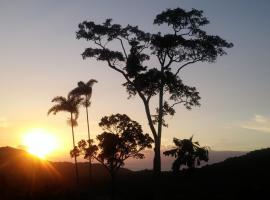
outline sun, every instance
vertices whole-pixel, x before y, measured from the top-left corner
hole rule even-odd
[[[49,132],[43,129],[37,128],[39,129],[33,129],[26,133],[23,139],[23,145],[25,145],[27,149],[28,152],[39,157],[44,159],[46,156],[47,155],[54,151],[57,148],[58,144],[57,140],[55,136]]]

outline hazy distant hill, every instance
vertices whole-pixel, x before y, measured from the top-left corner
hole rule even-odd
[[[134,171],[148,169],[152,169],[153,163],[153,151],[151,150],[149,150],[145,152],[146,158],[142,160],[138,160],[134,159],[127,160],[125,167],[129,169],[136,170]],[[240,156],[245,154],[248,152],[238,151],[216,151],[210,150],[209,155],[209,162],[207,163],[202,163],[202,165],[209,164],[209,165],[212,164],[224,161],[226,159],[231,157]],[[174,158],[162,155],[161,160],[162,158],[162,170],[165,171],[170,171],[171,169],[172,163],[174,159]]]
[[[67,181],[69,179],[74,180],[74,164],[69,162],[54,162],[46,161],[34,156],[23,150],[18,149],[10,147],[0,147],[0,174],[5,174],[5,176],[9,175],[13,176],[13,177],[17,175],[21,177],[25,177],[32,176],[34,172],[39,174],[35,174],[41,177],[41,175],[53,178],[55,180],[59,180],[59,181],[63,180]],[[103,166],[99,164],[93,164],[92,167],[94,177],[103,178],[107,178],[109,174]],[[84,179],[88,177],[88,169],[89,171],[88,162],[78,163],[79,170],[81,179]],[[121,174],[132,173],[127,169],[123,168],[119,170]]]
[[[35,199],[41,197],[47,196],[52,194],[58,196],[72,196],[74,188],[76,189],[75,179],[74,164],[69,162],[53,162],[45,161],[34,156],[23,150],[17,149],[10,147],[0,147],[0,199],[23,199],[23,197],[31,198],[31,196]],[[97,187],[104,186],[103,188],[107,188],[110,183],[110,178],[108,173],[102,165],[98,164],[92,164],[93,181]],[[89,181],[88,176],[89,172],[88,163],[79,163],[80,184],[82,188],[87,185]],[[132,174],[132,170],[124,169],[120,169],[119,174],[125,176],[125,174]]]
[[[244,174],[250,177],[254,175],[257,176],[261,174],[262,175],[269,176],[270,172],[270,148],[266,148],[266,149],[257,150],[253,151],[241,156],[238,156],[226,159],[225,161],[213,164],[202,168],[203,171],[208,170],[212,172],[216,172],[220,171],[228,173],[240,174]]]

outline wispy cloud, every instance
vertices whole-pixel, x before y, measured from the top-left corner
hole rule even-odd
[[[241,127],[247,129],[259,131],[264,132],[270,133],[270,118],[260,115],[257,115],[257,113],[252,119],[248,121],[241,124]]]
[[[8,122],[6,118],[4,117],[0,117],[0,128],[4,128],[8,127]]]

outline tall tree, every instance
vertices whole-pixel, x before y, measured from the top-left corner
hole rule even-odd
[[[172,149],[168,150],[162,153],[166,156],[171,156],[176,158],[177,159],[173,162],[172,167],[173,172],[175,172],[179,171],[182,166],[185,166],[189,168],[187,169],[193,169],[197,166],[200,166],[201,162],[202,161],[203,161],[207,162],[209,158],[209,147],[201,147],[198,142],[193,142],[193,136],[188,139],[180,139],[174,138],[173,141],[176,147]]]
[[[88,134],[88,138],[89,142],[91,140],[90,133],[89,122],[88,107],[89,107],[91,103],[90,101],[92,94],[92,87],[94,83],[97,83],[97,81],[93,79],[91,79],[86,83],[85,83],[82,81],[78,82],[78,86],[69,92],[68,97],[79,97],[83,96],[84,97],[83,104],[84,108],[85,107],[86,112],[87,128]],[[91,184],[92,174],[91,157],[90,159],[89,157],[89,176],[90,182]]]
[[[74,130],[74,126],[77,126],[77,121],[79,114],[79,106],[83,99],[82,98],[74,97],[66,98],[61,96],[57,96],[52,99],[52,102],[56,103],[55,105],[51,107],[48,111],[48,116],[51,112],[52,113],[55,115],[59,112],[63,111],[66,112],[70,113],[70,117],[68,120],[68,124],[72,125],[71,126],[72,134],[73,147],[73,151],[75,151],[77,149],[75,141]],[[79,183],[79,175],[78,171],[77,158],[78,154],[76,153],[74,157],[75,165],[75,172],[77,184]]]
[[[88,141],[89,145],[85,140],[81,140],[78,144],[80,150],[86,158],[94,158],[104,166],[108,171],[111,177],[112,181],[112,189],[111,194],[113,199],[114,195],[114,191],[115,177],[119,169],[123,166],[125,161],[129,158],[142,159],[144,158],[143,150],[147,148],[151,148],[153,140],[148,134],[143,133],[141,125],[137,122],[130,119],[127,115],[123,114],[114,114],[116,115],[106,116],[102,118],[99,124],[100,127],[103,128],[104,132],[97,136],[98,145],[94,145],[92,140]]]
[[[91,42],[91,46],[85,50],[82,54],[83,59],[90,57],[94,58],[98,61],[105,61],[110,68],[119,73],[124,77],[125,81],[123,85],[126,89],[130,97],[138,95],[143,102],[146,115],[155,143],[153,168],[155,173],[159,174],[161,170],[161,162],[160,151],[162,131],[162,126],[167,126],[164,117],[167,115],[175,115],[175,105],[182,104],[188,109],[199,105],[200,96],[195,87],[190,87],[184,84],[180,77],[180,71],[190,65],[199,62],[214,62],[218,56],[226,55],[225,48],[230,48],[234,45],[217,36],[213,35],[209,35],[201,28],[210,22],[203,15],[203,11],[194,9],[187,11],[180,8],[175,9],[169,9],[157,15],[154,20],[154,24],[168,28],[167,32],[150,34],[141,30],[136,26],[128,25],[124,27],[118,24],[112,24],[112,19],[107,19],[103,24],[97,24],[92,21],[85,21],[79,24],[79,29],[77,33],[77,39],[84,39],[89,42]],[[158,105],[156,106],[155,113],[151,112],[152,106],[151,101],[155,96],[158,100]],[[150,64],[154,65],[154,67],[146,66]]]

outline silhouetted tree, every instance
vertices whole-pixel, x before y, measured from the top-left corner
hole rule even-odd
[[[115,176],[120,168],[124,165],[125,160],[129,158],[142,159],[144,158],[144,154],[142,152],[144,149],[152,147],[153,140],[148,134],[144,134],[141,125],[135,121],[131,120],[127,115],[123,114],[114,114],[116,115],[106,116],[101,119],[99,126],[103,128],[104,132],[97,136],[97,145],[93,145],[93,140],[88,140],[88,145],[85,140],[81,140],[78,144],[79,148],[86,158],[94,158],[104,166],[108,171],[111,177],[112,181],[112,199],[114,195],[114,188]]]
[[[155,142],[153,167],[156,174],[159,174],[161,169],[160,151],[162,131],[162,126],[167,126],[164,119],[165,115],[175,115],[174,107],[179,104],[183,104],[188,109],[199,105],[200,96],[195,87],[191,87],[184,85],[179,75],[180,71],[184,68],[192,64],[199,62],[214,62],[218,56],[226,55],[225,48],[230,48],[234,45],[216,35],[209,35],[201,28],[210,22],[203,15],[203,11],[194,9],[187,11],[180,8],[175,9],[168,9],[160,14],[158,14],[154,20],[154,24],[160,26],[161,24],[164,31],[164,25],[168,27],[167,32],[150,34],[141,30],[136,26],[127,25],[125,28],[118,24],[112,24],[112,19],[107,19],[103,24],[97,24],[92,21],[85,21],[79,24],[79,29],[77,33],[77,39],[84,39],[91,43],[91,47],[85,49],[82,55],[83,59],[88,58],[94,58],[98,61],[105,61],[109,67],[119,73],[124,77],[125,81],[123,85],[126,89],[130,97],[138,95],[143,102],[149,126]],[[155,115],[151,111],[151,101],[154,97],[158,97],[158,103]],[[150,64],[149,59],[154,67],[148,67],[145,63]]]
[[[83,105],[84,106],[86,110],[87,124],[88,136],[88,140],[90,140],[91,139],[90,134],[89,121],[88,108],[90,105],[91,104],[90,99],[92,95],[92,87],[94,83],[97,83],[97,81],[93,79],[90,79],[87,83],[81,82],[83,81],[78,82],[78,86],[71,91],[69,92],[68,97],[73,97],[71,96],[78,97],[84,96]],[[90,182],[91,184],[92,174],[91,163],[91,159],[89,157],[89,176]]]
[[[68,112],[70,113],[70,117],[68,120],[68,122],[71,126],[72,133],[73,147],[73,152],[72,154],[74,158],[75,162],[75,169],[77,185],[79,182],[79,178],[77,161],[77,157],[79,152],[78,149],[75,144],[74,130],[74,126],[77,126],[77,121],[79,114],[79,106],[83,99],[74,96],[67,98],[61,96],[57,96],[52,99],[52,102],[57,103],[49,109],[48,114],[53,113],[54,115],[61,111]]]
[[[192,169],[201,164],[201,161],[208,161],[209,157],[208,155],[209,147],[201,147],[198,142],[192,142],[193,136],[189,139],[185,139],[181,140],[181,139],[174,138],[173,141],[176,147],[176,148],[169,150],[162,153],[166,156],[172,156],[176,158],[172,165],[172,169],[175,173],[176,172],[180,170],[181,166],[185,166],[189,168],[190,169]]]

